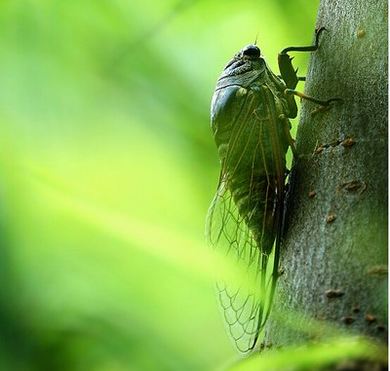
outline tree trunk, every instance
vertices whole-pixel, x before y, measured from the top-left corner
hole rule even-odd
[[[291,172],[285,235],[281,253],[281,264],[282,274],[279,280],[272,315],[267,327],[265,343],[280,346],[295,344],[322,336],[328,327],[308,326],[307,317],[323,323],[332,323],[334,329],[344,329],[348,332],[369,335],[384,341],[387,337],[387,116],[388,109],[387,66],[387,2],[383,0],[321,0],[316,27],[327,27],[320,37],[320,47],[312,56],[307,77],[306,93],[320,99],[340,97],[344,100],[342,104],[337,103],[325,111],[318,110],[318,106],[308,102],[303,103],[297,137],[298,156]],[[294,317],[293,325],[284,323],[288,312]]]

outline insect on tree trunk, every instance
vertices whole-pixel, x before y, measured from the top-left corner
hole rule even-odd
[[[384,342],[387,337],[387,171],[388,164],[387,141],[388,103],[387,24],[387,2],[383,0],[322,0],[320,6],[316,27],[326,27],[327,31],[323,33],[319,48],[312,56],[307,77],[306,93],[317,98],[340,97],[345,101],[326,111],[315,111],[316,106],[310,102],[303,102],[296,143],[299,156],[295,161],[290,178],[291,186],[288,197],[288,209],[284,239],[281,249],[281,272],[272,314],[266,330],[265,344],[276,346],[292,345],[322,336],[321,331],[311,331],[304,322],[307,317],[320,321],[330,322],[337,328],[365,335],[369,335]],[[294,316],[294,329],[283,320],[288,312]]]

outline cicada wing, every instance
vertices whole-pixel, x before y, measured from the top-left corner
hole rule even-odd
[[[217,192],[209,210],[206,227],[206,232],[209,243],[227,256],[229,263],[233,264],[241,276],[230,276],[221,274],[217,282],[218,295],[223,313],[229,332],[239,351],[245,353],[251,351],[255,346],[260,333],[268,314],[269,293],[272,285],[271,273],[267,273],[267,267],[269,256],[263,253],[257,244],[253,235],[246,223],[239,213],[231,193],[228,189],[222,175]]]
[[[241,89],[234,84],[219,90],[214,94],[212,108],[212,126],[221,162],[221,174],[218,189],[208,213],[207,233],[210,244],[225,254],[241,273],[239,278],[221,277],[218,284],[220,301],[231,336],[241,352],[248,352],[256,346],[256,342],[268,316],[277,278],[278,258],[283,209],[285,160],[284,156],[287,149],[279,123],[278,108],[280,104],[276,92],[266,85],[259,89]],[[274,243],[276,261],[268,264]]]

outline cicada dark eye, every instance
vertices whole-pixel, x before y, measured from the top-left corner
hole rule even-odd
[[[255,45],[249,45],[245,47],[242,52],[243,54],[244,55],[253,58],[258,58],[260,55],[260,49]]]

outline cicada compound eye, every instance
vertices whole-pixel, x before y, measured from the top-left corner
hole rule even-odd
[[[251,58],[256,58],[260,57],[260,53],[261,54],[259,47],[255,45],[248,45],[242,50],[242,54]]]

